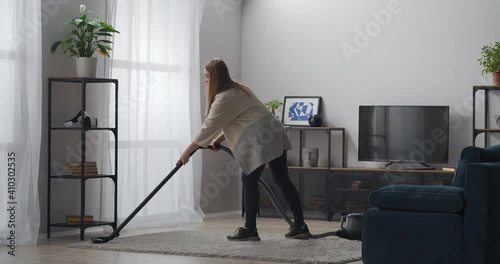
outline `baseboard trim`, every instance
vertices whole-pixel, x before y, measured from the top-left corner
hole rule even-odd
[[[241,211],[231,211],[227,212],[221,212],[217,213],[205,214],[205,218],[219,217],[223,216],[236,215],[241,215]]]
[[[59,237],[71,235],[78,235],[80,234],[80,230],[79,229],[75,229],[75,230],[68,231],[52,232],[51,233],[51,238],[55,237]],[[90,227],[85,229],[85,233],[100,232],[102,232],[102,227]],[[47,233],[43,233],[45,234],[39,234],[38,237],[39,241],[41,239],[48,239],[47,237]]]

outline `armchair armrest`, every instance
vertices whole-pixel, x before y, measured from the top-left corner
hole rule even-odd
[[[466,170],[465,188],[464,227],[464,263],[500,263],[500,162],[484,162],[482,163],[471,163],[467,165]]]

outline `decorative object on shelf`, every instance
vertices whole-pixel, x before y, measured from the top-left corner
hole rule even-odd
[[[302,151],[302,165],[305,167],[316,167],[318,166],[318,162],[319,150],[318,148],[303,148]]]
[[[97,76],[97,57],[75,57],[75,58],[77,77],[81,77],[94,78]]]
[[[274,115],[277,117],[275,111],[276,110],[281,106],[285,105],[284,104],[283,102],[276,100],[272,100],[264,103],[264,104],[272,113]]]
[[[310,196],[309,205],[307,205],[311,208],[324,208],[325,204],[325,197],[322,195],[312,195]]]
[[[481,66],[483,66],[482,74],[492,73],[493,77],[493,84],[496,86],[500,86],[500,41],[498,41],[493,44],[485,45],[482,48],[481,52],[481,56],[478,60]]]
[[[79,215],[67,215],[66,218],[66,223],[71,224],[79,224],[81,220],[81,216]],[[83,221],[86,223],[92,223],[94,220],[92,215],[84,215],[84,217]]]
[[[353,180],[350,186],[350,189],[371,189],[372,185],[370,181],[360,180]]]
[[[54,42],[51,47],[51,52],[55,52],[60,47],[64,53],[69,53],[69,57],[77,57],[76,59],[77,77],[96,77],[97,62],[97,58],[92,56],[96,51],[109,58],[109,53],[112,49],[111,47],[112,41],[105,39],[107,37],[113,37],[112,33],[120,33],[111,25],[100,21],[97,17],[91,19],[88,14],[95,14],[90,11],[85,11],[86,6],[81,4],[80,9],[81,16],[73,19],[68,24],[74,25],[74,29],[71,32],[72,36],[68,39]]]
[[[284,99],[284,105],[282,119],[283,124],[287,125],[296,126],[309,126],[309,116],[316,115],[320,114],[321,97],[317,96],[286,96]]]
[[[311,115],[308,120],[309,125],[312,127],[318,127],[322,126],[323,122],[323,118],[322,115],[316,114],[315,115]]]
[[[76,122],[80,122],[81,126],[90,128],[91,126],[91,119],[89,114],[85,111],[83,111],[84,112],[84,116],[82,120],[82,112],[82,111],[79,111],[73,118],[66,121],[65,121],[64,125],[65,127],[69,127],[73,126]]]
[[[500,128],[500,115],[496,115],[494,116],[495,120],[496,123],[498,128]]]
[[[91,161],[93,162],[85,162],[84,165],[83,171],[85,176],[97,176],[98,172],[97,165],[95,161]],[[68,171],[70,175],[75,176],[80,176],[82,175],[82,171],[81,162],[68,162],[69,171],[68,169]]]

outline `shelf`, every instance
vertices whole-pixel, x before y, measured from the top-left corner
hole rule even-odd
[[[108,225],[114,225],[114,222],[100,221],[95,221],[91,222],[87,222],[83,224],[83,226],[84,228],[97,226]],[[59,227],[66,227],[77,228],[81,228],[81,224],[79,223],[52,223],[54,224],[50,224],[50,226]]]
[[[328,167],[311,167],[295,166],[290,166],[287,168],[297,170],[327,170],[330,168]]]
[[[82,82],[89,83],[116,83],[119,81],[116,79],[98,78],[72,77],[67,78],[63,77],[62,78],[56,77],[54,78],[49,78],[49,81],[56,82],[63,82],[82,83]]]
[[[322,212],[326,213],[329,211],[325,208],[317,208],[313,207],[303,206],[303,210],[314,211]]]
[[[476,131],[480,133],[485,132],[500,132],[500,129],[475,129]]]
[[[77,180],[81,180],[82,178],[81,176],[63,175],[55,176],[53,175],[49,177],[52,179],[66,179]],[[101,174],[103,175],[93,175],[82,177],[85,179],[106,178],[114,178],[117,176],[115,175],[107,175]]]
[[[488,85],[476,85],[478,86],[473,86],[474,92],[476,92],[478,90],[500,90],[500,86]]]
[[[496,133],[500,132],[500,129],[474,129],[474,138],[478,135],[482,133]]]
[[[82,130],[82,127],[53,127],[50,129],[55,130],[69,130],[80,131]],[[83,128],[83,130],[89,131],[92,130],[106,130],[115,131],[116,129],[117,128],[97,127],[93,127],[89,128]]]
[[[341,207],[339,208],[334,208],[333,211],[345,213],[361,213],[365,211],[364,207],[357,210],[349,209],[344,208],[346,207]]]
[[[345,131],[345,128],[341,127],[318,127],[300,126],[285,126],[285,129],[288,130],[308,130],[327,131]]]
[[[402,170],[392,169],[370,168],[348,167],[342,168],[344,167],[333,167],[329,170],[336,172],[362,172],[383,173],[413,173],[434,174],[446,174],[452,176],[454,175],[454,171],[446,171],[441,169],[429,170]]]
[[[337,188],[334,190],[338,191],[342,191],[357,192],[371,192],[374,190],[370,189],[360,189],[344,188]]]

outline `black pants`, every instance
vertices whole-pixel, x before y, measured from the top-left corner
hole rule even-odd
[[[281,190],[284,197],[294,217],[294,226],[299,227],[304,224],[304,220],[301,201],[298,192],[296,188],[289,178],[286,152],[285,150],[281,156],[269,162],[268,163],[270,169],[275,183]],[[256,220],[259,203],[259,195],[258,182],[265,165],[265,164],[256,169],[247,176],[244,172],[242,175],[242,180],[244,192],[245,220],[245,227],[252,230],[256,228]]]

